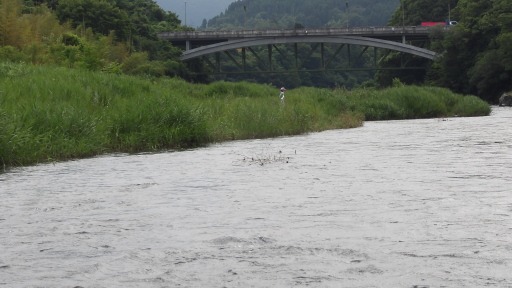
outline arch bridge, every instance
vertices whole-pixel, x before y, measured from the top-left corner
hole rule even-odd
[[[432,27],[417,26],[395,27],[387,26],[385,27],[362,27],[340,28],[264,30],[203,31],[160,32],[158,36],[171,42],[176,46],[183,46],[185,50],[181,57],[183,61],[201,57],[211,66],[216,73],[260,73],[264,72],[275,73],[285,73],[307,71],[339,71],[393,69],[423,69],[427,67],[415,67],[408,65],[413,55],[432,60],[439,55],[423,47],[430,37]],[[401,60],[400,67],[380,67],[379,63],[393,51],[401,52]],[[319,57],[319,63],[315,69],[302,67],[304,60],[312,56],[316,52]],[[293,69],[279,70],[274,66],[276,53]],[[252,55],[263,69],[252,71],[247,63],[248,55]],[[221,60],[231,61],[238,70],[222,71]],[[293,45],[292,51],[293,59],[283,51],[283,45]],[[308,49],[305,53],[299,54],[299,47],[300,43],[309,43]],[[340,59],[341,53],[345,62],[343,67],[330,65]],[[266,47],[266,52],[262,58],[262,52],[253,50],[256,45]],[[449,26],[444,26],[436,29],[449,29]],[[350,47],[358,45],[362,48],[356,49]],[[363,66],[361,58],[367,59]],[[326,45],[335,46],[326,50]],[[214,55],[214,60],[208,57]]]

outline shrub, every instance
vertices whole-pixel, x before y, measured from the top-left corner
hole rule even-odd
[[[391,101],[387,99],[370,99],[368,100],[362,101],[357,109],[357,111],[365,115],[365,120],[371,121],[376,120],[384,120],[403,119],[405,114],[403,109],[396,104]]]
[[[466,117],[471,116],[486,116],[490,114],[491,110],[490,106],[479,98],[475,96],[465,96],[455,105],[453,111],[455,115],[460,116]]]
[[[1,47],[0,45],[0,60],[4,61],[17,62],[28,62],[29,60],[29,56],[15,48],[11,46],[5,46]]]

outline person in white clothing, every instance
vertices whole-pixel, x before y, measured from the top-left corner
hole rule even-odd
[[[284,96],[285,98],[284,92],[287,90],[283,87],[279,90],[281,91],[279,95],[279,98],[281,99],[281,103],[284,107]]]

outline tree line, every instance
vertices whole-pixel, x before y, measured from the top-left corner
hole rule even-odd
[[[459,22],[447,32],[443,32],[439,29],[434,29],[431,37],[432,41],[429,48],[442,55],[432,63],[431,68],[424,75],[398,72],[376,75],[380,82],[389,83],[393,77],[399,77],[404,83],[417,83],[448,88],[457,93],[476,95],[485,100],[492,103],[497,103],[499,98],[503,93],[512,91],[512,2],[507,0],[404,0],[404,14],[399,11],[395,12],[390,20],[388,25],[395,25],[405,19],[405,25],[417,25],[422,21],[441,21],[451,16],[451,20],[455,20]],[[390,62],[398,60],[389,57]]]
[[[208,82],[208,77],[203,73],[188,68],[202,65],[197,61],[187,64],[182,63],[179,58],[182,52],[179,48],[173,47],[169,42],[157,37],[156,32],[176,30],[192,30],[191,28],[183,26],[175,13],[163,11],[153,0],[116,0],[112,1],[94,0],[50,0],[44,2],[40,0],[0,0],[0,59],[7,61],[57,65],[74,68],[81,68],[112,73],[122,73],[147,77],[178,77],[195,82]]]

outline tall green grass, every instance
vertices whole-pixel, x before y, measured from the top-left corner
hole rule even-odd
[[[193,84],[177,79],[158,80],[154,82],[126,76],[44,66],[39,67],[8,63],[0,63],[0,162],[1,166],[26,165],[35,163],[83,157],[112,152],[133,152],[194,147],[218,141],[269,137],[298,134],[329,129],[348,128],[361,126],[364,120],[376,120],[456,116],[474,116],[489,115],[490,106],[476,97],[457,95],[445,89],[409,86],[379,90],[357,90],[353,91],[307,88],[301,88],[286,92],[286,102],[284,108],[280,103],[278,90],[270,86],[242,82],[238,83],[218,82],[209,85]]]
[[[362,89],[349,92],[347,98],[347,104],[349,108],[365,115],[365,120],[371,121],[376,120],[386,120],[409,119],[463,116],[485,116],[490,114],[491,110],[490,106],[485,102],[474,96],[465,96],[453,93],[447,89],[435,87],[404,86],[402,87],[395,87],[382,90],[368,90]]]

